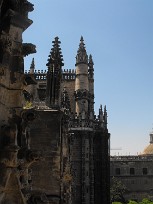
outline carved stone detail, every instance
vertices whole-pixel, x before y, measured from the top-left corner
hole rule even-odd
[[[30,43],[23,43],[23,48],[22,52],[23,56],[26,56],[30,54],[36,53],[36,46],[34,44]]]
[[[78,90],[74,92],[74,95],[76,100],[83,99],[89,99],[90,98],[90,94],[88,90],[80,89],[78,89]]]
[[[1,1],[0,4],[1,5],[3,5],[3,2],[5,3],[6,2],[7,6],[7,8],[6,12],[10,9],[19,13],[22,15],[27,17],[28,12],[30,12],[34,10],[33,6],[35,6],[26,0],[10,0],[9,2],[5,0],[5,1]]]
[[[61,105],[62,108],[70,111],[71,110],[70,106],[70,102],[68,94],[66,90],[64,89],[62,94]]]
[[[88,56],[86,52],[84,41],[83,37],[81,36],[79,47],[76,58],[76,65],[81,63],[88,64]]]

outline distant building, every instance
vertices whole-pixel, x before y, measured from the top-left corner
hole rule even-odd
[[[153,199],[153,132],[151,132],[150,135],[150,143],[145,149],[141,155],[131,156],[111,156],[110,161],[110,175],[112,180],[112,177],[116,177],[119,180],[126,186],[127,190],[124,196],[126,200],[135,200],[139,201],[145,198]]]

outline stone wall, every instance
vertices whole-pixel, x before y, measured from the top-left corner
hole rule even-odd
[[[38,113],[37,118],[30,128],[31,142],[31,149],[35,149],[40,151],[42,156],[42,161],[39,162],[32,165],[32,174],[33,190],[36,191],[40,191],[46,193],[46,195],[55,197],[59,197],[60,201],[61,191],[61,153],[62,149],[61,138],[61,118],[62,114],[60,112],[56,111],[44,110],[36,112]]]
[[[110,198],[110,178],[108,173],[110,169],[109,158],[109,140],[110,134],[107,132],[101,131],[97,131],[95,132],[94,141],[94,173],[95,179],[94,177],[95,183],[94,181],[95,198],[95,202],[96,204],[107,203],[107,204],[110,203],[109,196]]]

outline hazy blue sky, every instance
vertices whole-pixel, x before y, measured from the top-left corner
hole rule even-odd
[[[35,57],[36,65],[36,69],[46,69],[46,64],[50,50],[52,46],[52,41],[55,36],[59,36],[65,65],[64,69],[75,68],[75,59],[81,35],[83,35],[86,45],[87,53],[93,55],[95,71],[95,109],[97,113],[100,104],[107,105],[108,115],[108,127],[111,134],[111,144],[112,148],[122,147],[122,151],[114,150],[111,152],[114,154],[136,154],[143,151],[144,147],[149,143],[149,133],[153,127],[153,0],[30,0],[35,6],[35,11],[28,16],[35,22],[25,33],[23,38],[24,42],[31,42],[37,45],[37,54],[29,56],[25,59],[25,69],[29,69],[32,57]]]

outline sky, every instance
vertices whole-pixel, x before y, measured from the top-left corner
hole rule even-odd
[[[37,53],[29,56],[25,58],[25,70],[29,69],[33,57],[35,58],[36,70],[47,69],[46,65],[49,53],[52,46],[52,42],[57,35],[60,38],[65,70],[75,68],[75,58],[79,45],[81,34],[84,38],[84,41],[86,46],[87,54],[92,54],[94,63],[95,75],[95,112],[97,115],[100,104],[107,106],[108,116],[108,129],[111,134],[111,155],[135,155],[143,152],[143,150],[149,143],[149,134],[152,130],[153,126],[153,0],[63,0],[30,0],[34,5],[35,10],[28,17],[33,20],[33,24],[24,32],[23,41],[35,44],[37,47]]]

